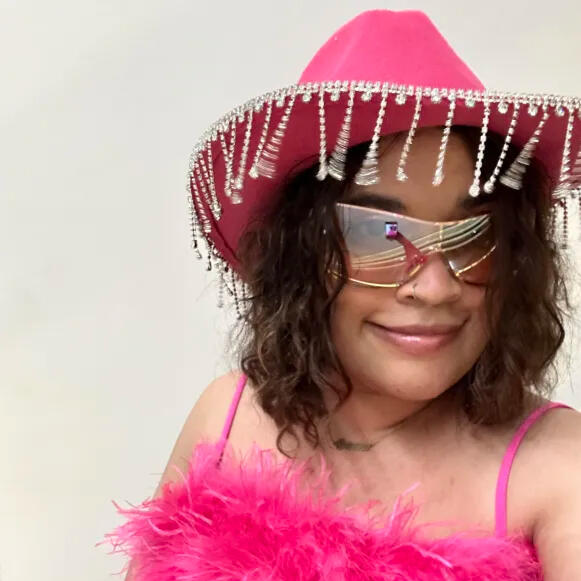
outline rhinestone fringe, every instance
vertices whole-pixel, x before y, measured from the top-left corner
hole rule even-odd
[[[384,87],[380,104],[378,115],[370,145],[361,167],[354,178],[354,182],[358,185],[366,186],[378,183],[377,153],[380,136],[381,126],[382,128],[387,103],[388,93],[387,87]]]
[[[239,165],[238,173],[233,184],[233,188],[235,191],[232,198],[233,203],[242,203],[242,198],[239,192],[243,188],[248,152],[252,130],[253,116],[253,109],[249,109],[248,116],[243,145]]]
[[[575,116],[574,111],[569,110],[569,113],[563,150],[562,162],[559,182],[556,188],[554,195],[555,198],[562,198],[569,195],[572,189],[571,182],[570,154],[571,152],[571,140],[573,129],[574,118]]]
[[[480,139],[473,184],[469,187],[469,195],[476,198],[480,193],[480,182],[481,170],[483,162],[486,140],[490,115],[490,104],[487,98],[484,102],[484,114]]]
[[[328,173],[334,178],[339,181],[345,180],[345,167],[347,156],[347,152],[349,145],[350,131],[355,92],[354,86],[352,85],[349,92],[348,102],[345,114],[335,147],[330,159]]]
[[[444,176],[443,167],[453,119],[456,103],[456,99],[454,94],[449,96],[449,109],[445,125],[443,131],[441,143],[437,162],[435,172],[432,183],[435,186],[439,186],[443,182]]]
[[[257,170],[259,175],[272,179],[275,174],[276,161],[278,160],[280,149],[296,97],[296,93],[292,92],[287,107],[274,133],[271,137],[257,165]]]
[[[422,92],[418,90],[416,93],[416,102],[414,114],[411,127],[410,129],[403,148],[397,171],[396,178],[399,181],[407,181],[408,177],[405,172],[405,167],[411,146],[416,132],[420,117],[422,104]]]
[[[485,193],[489,194],[493,193],[498,176],[501,170],[517,124],[520,108],[520,103],[515,103],[512,117],[503,146],[502,150],[492,175],[486,182],[483,187]]]
[[[459,102],[468,108],[480,103],[497,106],[499,113],[504,114],[513,106],[513,114],[502,151],[494,171],[482,188],[487,194],[493,191],[497,180],[514,189],[522,188],[522,178],[538,144],[545,123],[552,116],[562,117],[568,113],[569,117],[564,142],[559,188],[552,209],[555,237],[570,236],[568,200],[576,198],[581,218],[581,151],[577,152],[574,163],[571,149],[576,129],[573,122],[581,118],[581,99],[557,95],[510,93],[495,91],[480,92],[384,84],[358,81],[352,82],[336,81],[293,85],[252,99],[230,111],[206,130],[195,145],[190,157],[187,188],[192,244],[196,257],[203,258],[199,243],[203,239],[208,251],[206,255],[208,268],[218,268],[222,280],[221,303],[225,292],[234,297],[240,317],[240,296],[244,297],[245,287],[214,246],[209,236],[213,227],[206,210],[212,211],[212,218],[219,221],[222,211],[219,203],[221,192],[234,201],[242,201],[240,194],[245,188],[246,165],[252,140],[253,115],[265,110],[259,137],[248,175],[253,178],[274,176],[282,142],[291,114],[296,95],[300,96],[303,103],[309,103],[314,95],[322,96],[323,106],[328,92],[332,103],[339,101],[341,93],[349,95],[343,121],[332,154],[325,162],[327,172],[336,179],[344,179],[344,163],[353,121],[353,104],[359,96],[365,103],[381,93],[381,103],[370,146],[357,177],[360,183],[368,184],[377,181],[377,148],[389,95],[394,95],[396,104],[403,105],[409,97],[415,95],[416,104],[413,118],[398,168],[397,179],[406,179],[405,166],[419,121],[423,96],[435,103],[449,99],[448,115],[444,129],[433,182],[436,186],[443,180],[445,159],[451,125]],[[536,129],[511,166],[501,175],[507,151],[515,132],[519,110],[527,107],[528,115],[536,117],[541,110],[543,114]],[[214,175],[213,144],[218,141],[222,150],[225,166],[223,184],[215,183]],[[234,169],[237,124],[246,120],[246,128],[236,173]],[[273,107],[283,107],[286,101],[286,108],[269,138]],[[477,158],[474,185],[479,185],[481,167]],[[484,116],[481,138],[487,130],[488,116]],[[482,139],[479,151],[481,159],[484,152]],[[328,130],[325,126],[325,149]]]
[[[543,116],[535,131],[529,140],[525,145],[518,156],[514,161],[506,172],[500,177],[500,181],[503,185],[519,191],[522,187],[522,180],[527,167],[530,163],[539,140],[543,128],[549,116],[549,112],[545,109]]]
[[[320,136],[319,159],[319,169],[316,176],[318,180],[322,181],[326,178],[328,173],[327,156],[326,134],[325,121],[325,113],[324,92],[325,94],[324,86],[321,86],[319,93],[318,107],[319,117],[319,130]]]

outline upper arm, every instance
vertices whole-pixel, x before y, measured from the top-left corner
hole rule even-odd
[[[218,440],[226,417],[227,411],[234,394],[239,372],[231,372],[214,380],[205,388],[187,416],[172,450],[164,471],[154,494],[154,498],[160,495],[164,485],[168,482],[177,480],[181,477],[175,467],[185,474],[189,467],[189,460],[195,446],[201,439]],[[135,581],[135,564],[132,560],[130,564],[124,581]]]
[[[545,472],[548,478],[546,501],[534,533],[534,541],[542,566],[545,581],[561,581],[565,579],[581,579],[581,413],[569,412],[564,414],[558,427],[550,436]]]
[[[203,439],[218,440],[227,414],[227,410],[233,397],[239,372],[231,372],[216,379],[205,388],[189,413],[178,436],[166,465],[165,469],[153,497],[158,497],[165,483],[178,480],[180,476],[173,466],[176,466],[184,473],[188,471],[190,457],[196,444]]]

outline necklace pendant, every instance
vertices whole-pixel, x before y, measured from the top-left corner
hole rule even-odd
[[[368,451],[372,448],[374,444],[349,442],[343,438],[339,438],[338,440],[333,440],[333,445],[338,449],[344,450],[361,451]]]

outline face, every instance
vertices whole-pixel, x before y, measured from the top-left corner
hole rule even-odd
[[[425,401],[439,396],[471,369],[488,341],[484,302],[486,290],[484,286],[463,281],[454,275],[441,255],[432,254],[416,274],[397,288],[374,288],[348,282],[337,297],[331,319],[332,338],[340,359],[357,390],[385,394],[407,401]],[[432,183],[441,141],[441,128],[428,128],[417,131],[406,165],[407,182],[399,182],[395,177],[406,135],[400,135],[386,143],[379,161],[379,183],[372,186],[352,186],[344,201],[390,211],[424,220],[435,221],[459,220],[484,211],[481,198],[470,198],[468,191],[473,180],[474,159],[461,138],[451,133],[444,165],[444,181],[436,188]],[[434,326],[450,327],[455,331],[443,333]],[[423,329],[402,329],[409,326],[419,326]]]

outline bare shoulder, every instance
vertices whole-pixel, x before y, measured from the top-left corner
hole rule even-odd
[[[536,466],[540,469],[544,467],[539,473],[543,476],[543,483],[546,491],[549,495],[553,492],[560,490],[562,480],[566,478],[572,468],[581,466],[579,462],[579,451],[581,444],[581,413],[574,408],[557,408],[545,413],[530,430],[529,447],[535,450]]]
[[[517,457],[511,472],[511,479],[518,490],[515,500],[517,504],[527,504],[529,511],[533,510],[534,526],[535,530],[552,512],[555,505],[561,502],[568,482],[581,477],[581,464],[579,460],[579,451],[581,444],[581,412],[571,408],[555,408],[547,411],[530,427],[518,451]]]
[[[533,436],[537,449],[535,454],[529,454],[532,465],[529,473],[533,476],[531,483],[535,483],[538,496],[538,512],[532,536],[543,566],[544,577],[547,581],[581,578],[581,531],[579,527],[581,520],[581,458],[579,451],[581,444],[581,413],[573,409],[557,408],[547,413]]]
[[[221,431],[227,416],[229,406],[233,398],[240,375],[240,371],[232,371],[215,379],[205,387],[189,412],[186,418],[172,450],[162,477],[155,493],[155,497],[159,494],[164,484],[169,481],[174,481],[180,478],[179,471],[186,472],[189,466],[189,460],[196,444],[203,440],[215,441],[220,437]]]
[[[554,408],[547,411],[531,426],[526,435],[524,445],[534,449],[537,456],[546,456],[542,459],[547,461],[547,456],[553,458],[553,463],[564,458],[578,448],[581,435],[581,413],[573,408]]]

